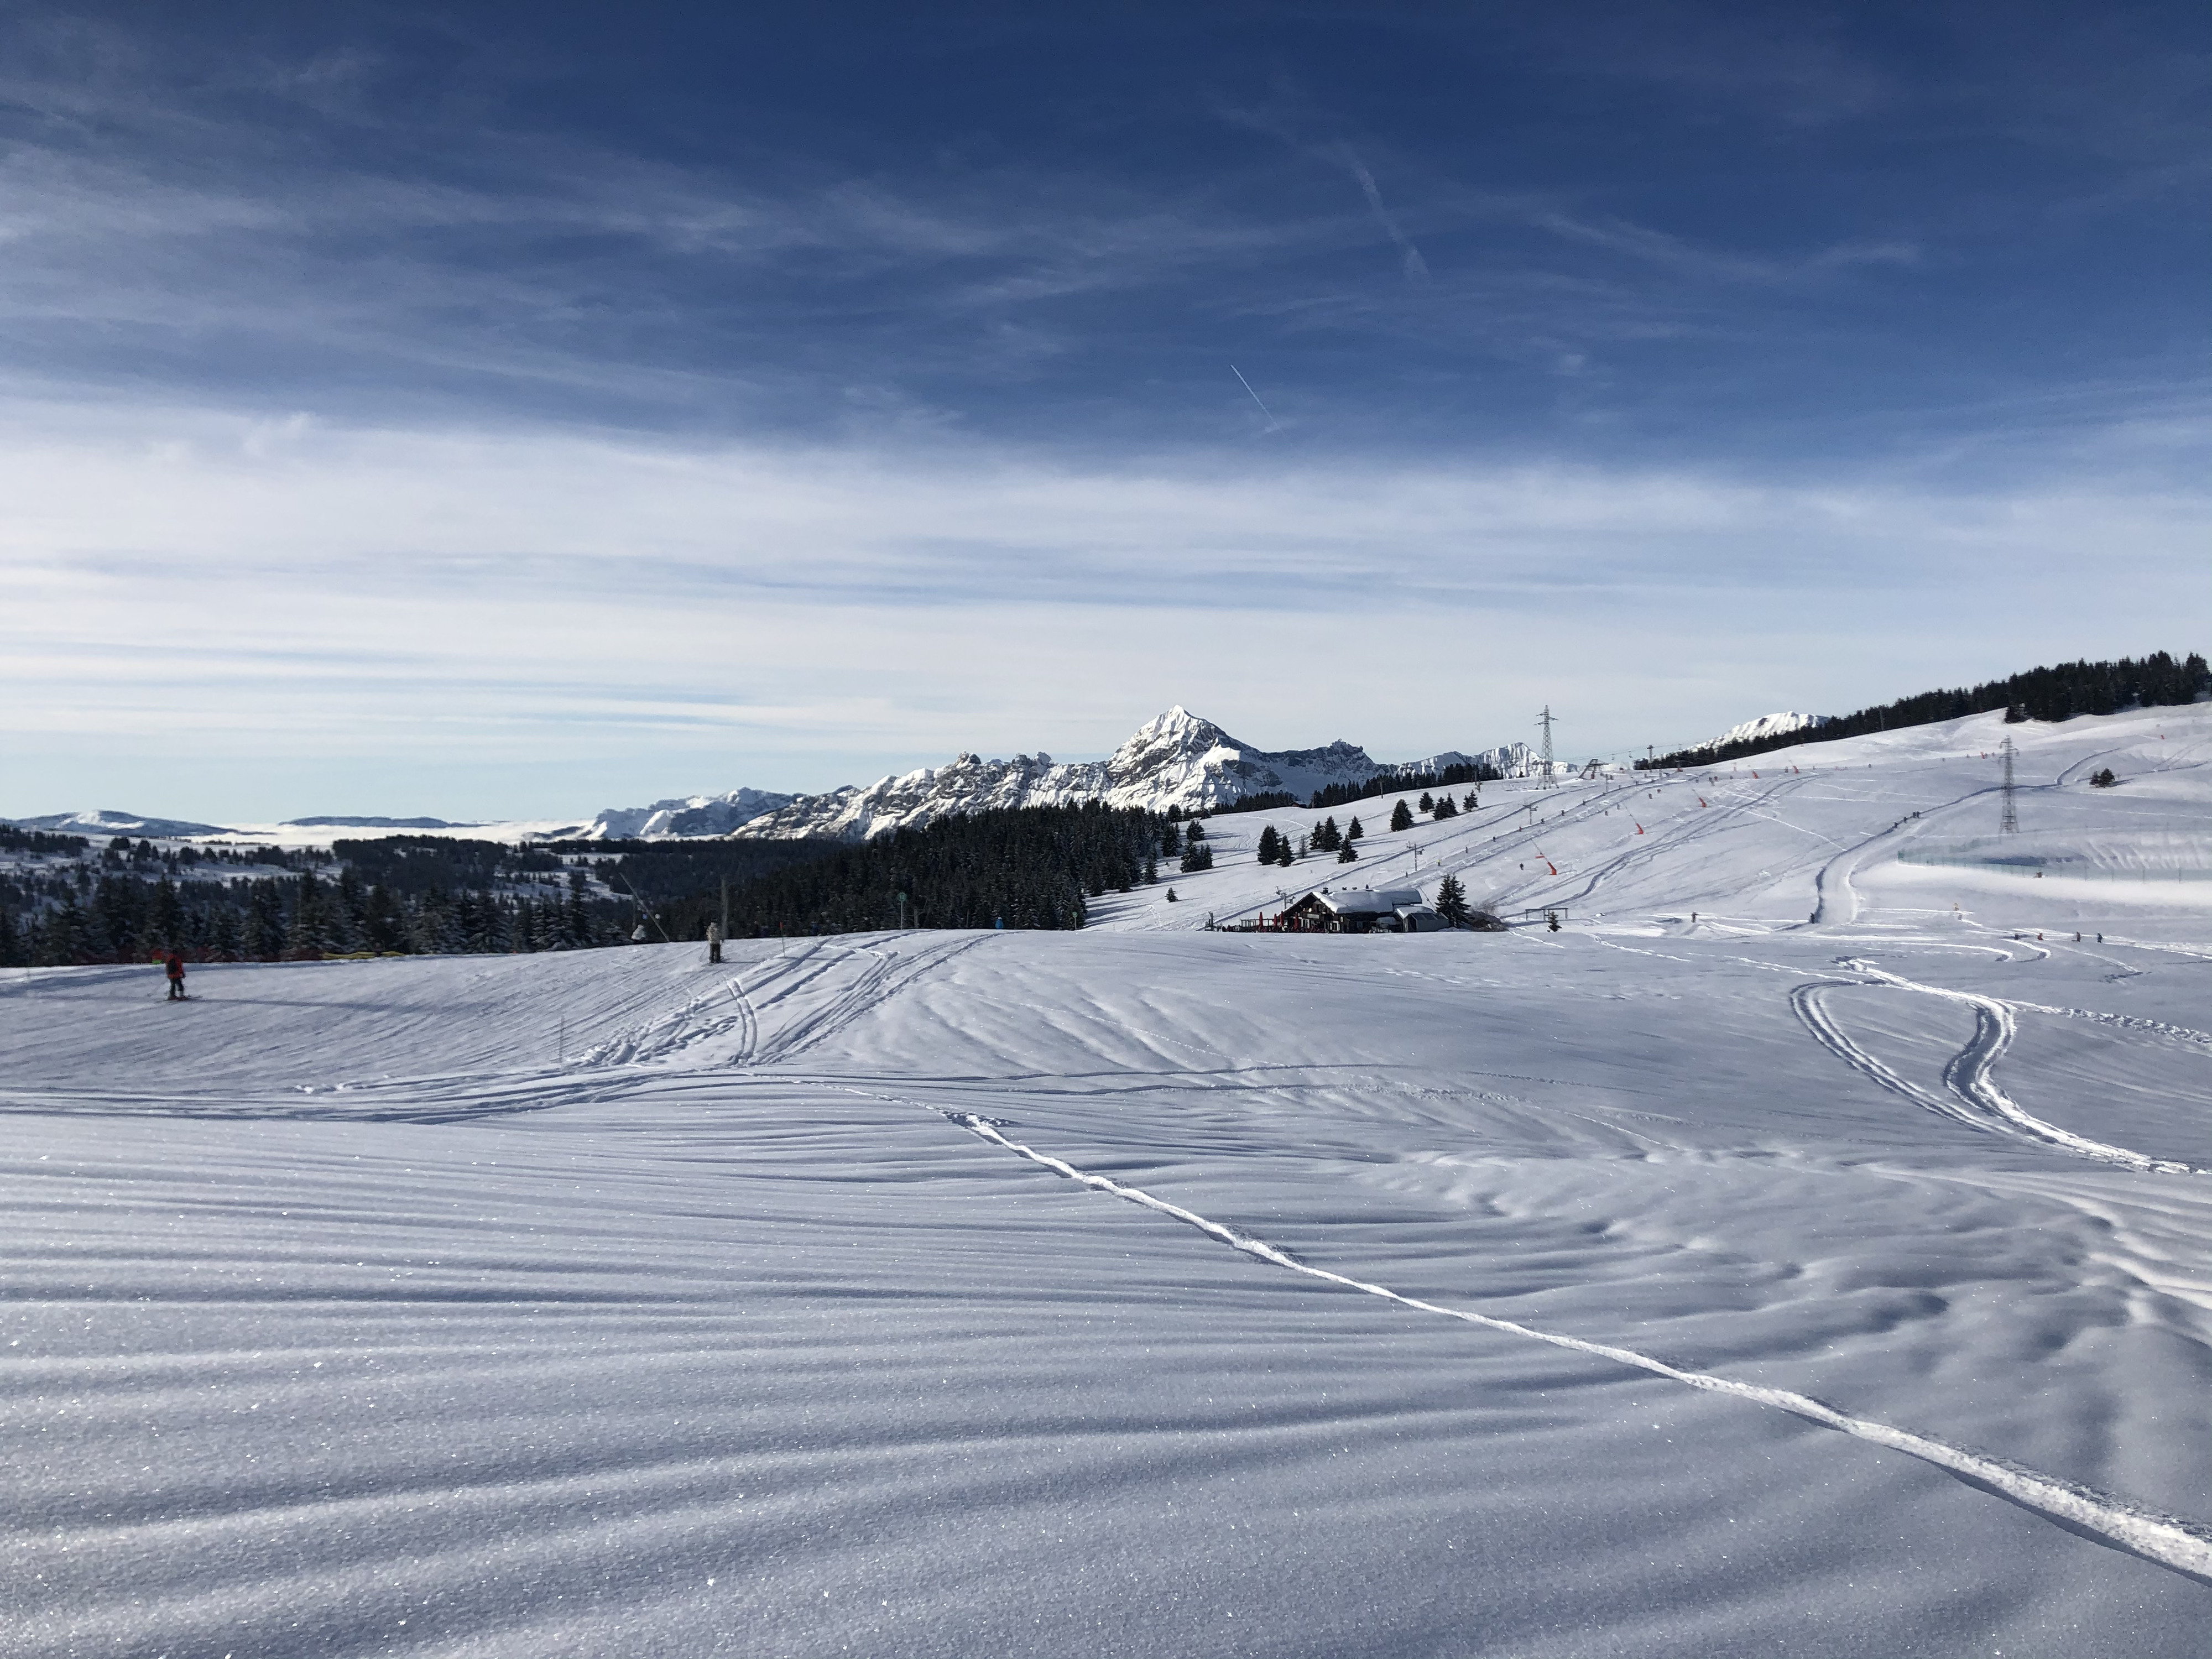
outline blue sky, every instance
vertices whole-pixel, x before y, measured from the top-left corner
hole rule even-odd
[[[1152,7],[1020,17],[1002,8],[238,7],[11,9],[0,42],[0,813],[105,805],[221,819],[340,811],[556,815],[704,787],[827,787],[971,750],[1096,754],[1175,701],[1271,748],[1349,738],[1388,757],[1522,737],[1547,701],[1577,756],[1689,740],[1774,708],[1832,711],[2063,657],[2203,647],[2210,636],[2212,19],[2201,7]]]

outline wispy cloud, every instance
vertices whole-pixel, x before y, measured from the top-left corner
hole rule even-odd
[[[1409,279],[1426,282],[1431,273],[1420,252],[1385,204],[1374,176],[1348,145],[1340,147],[1344,161],[1362,190],[1372,214],[1400,252],[1403,271]]]
[[[16,760],[179,741],[236,758],[351,755],[386,773],[425,760],[649,757],[679,781],[830,785],[895,744],[915,763],[954,747],[1107,749],[1156,702],[1186,701],[1259,740],[1290,742],[1346,726],[1337,674],[1285,677],[1279,663],[1365,639],[1439,642],[1417,676],[1385,674],[1362,691],[1359,738],[1408,753],[1502,732],[1567,653],[1573,678],[1645,688],[1582,713],[1583,741],[1620,747],[1774,699],[1838,706],[1890,688],[1885,662],[1922,678],[2002,669],[2039,628],[2069,649],[2144,649],[2140,608],[2117,593],[2033,622],[2038,581],[2076,569],[2081,537],[2124,540],[2139,577],[2166,581],[2165,629],[2212,623],[2193,591],[2205,492],[2114,494],[2080,482],[2001,495],[1942,492],[1880,477],[1780,486],[1686,471],[1168,463],[1085,469],[1030,452],[938,441],[889,451],[683,445],[566,432],[383,431],[179,410],[132,416],[47,410],[0,430],[0,658]],[[1878,659],[1814,645],[1863,629],[1885,641]],[[1704,639],[1695,684],[1675,684],[1691,637]],[[1954,617],[1966,606],[1990,623],[1962,647]],[[1768,661],[1791,640],[1805,648],[1786,672]],[[51,810],[45,797],[0,801],[0,811]],[[1714,642],[1716,617],[1749,647]]]
[[[1530,222],[1565,240],[1601,248],[1690,277],[1733,283],[1793,283],[1819,273],[1855,266],[1916,264],[1922,255],[1918,246],[1906,241],[1845,241],[1784,258],[1745,255],[1622,220],[1586,220],[1547,207],[1532,212]]]
[[[2201,535],[2212,417],[2188,202],[2204,182],[2203,55],[2114,26],[1995,46],[1930,14],[1963,69],[1930,68],[1830,19],[1742,18],[1685,5],[1571,23],[1363,14],[1360,55],[1331,51],[1333,23],[1286,14],[1262,62],[1243,29],[1192,19],[1164,55],[1097,21],[1027,22],[1037,55],[1000,59],[972,97],[901,99],[910,64],[854,77],[854,42],[820,39],[822,82],[732,92],[665,59],[635,84],[580,58],[565,22],[363,12],[267,27],[18,14],[0,23],[0,632],[8,788],[126,753],[349,759],[387,779],[434,755],[489,777],[503,756],[659,793],[688,781],[826,784],[960,747],[1107,749],[1156,702],[1181,699],[1267,742],[1345,734],[1402,754],[1484,739],[1570,681],[1626,742],[1702,734],[1779,702],[1835,707],[2051,654],[2146,647],[2137,592],[2162,583],[2173,626],[2203,631]],[[2087,596],[2069,579],[2086,546],[2126,562],[2130,580]],[[1262,447],[1233,362],[1284,419]],[[1095,77],[1060,28],[1120,59]],[[221,800],[135,803],[219,817]]]

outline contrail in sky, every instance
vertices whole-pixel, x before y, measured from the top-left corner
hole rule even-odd
[[[1268,431],[1280,430],[1279,425],[1249,383],[1232,362],[1231,369],[1269,422]]]

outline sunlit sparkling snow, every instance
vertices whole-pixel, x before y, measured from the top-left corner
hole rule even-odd
[[[920,933],[736,943],[719,969],[692,945],[542,957],[203,968],[172,1007],[153,969],[11,971],[0,978],[5,1449],[0,1650],[12,1655],[1617,1654],[2200,1654],[2212,1620],[2212,708],[2005,729],[1995,717],[1778,753],[1707,774],[1484,791],[1479,811],[1390,835],[1388,799],[1360,805],[1363,859],[1261,868],[1249,850],[1263,824],[1303,831],[1320,812],[1215,818],[1216,870],[1100,899],[1084,934]],[[1561,932],[1356,937],[1203,933],[1322,882],[1433,884],[1448,869],[1500,913],[1564,909]],[[1997,862],[1995,745],[2019,740],[2022,864]]]

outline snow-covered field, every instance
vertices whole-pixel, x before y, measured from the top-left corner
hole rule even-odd
[[[1370,802],[1357,883],[1458,870],[1476,902],[1567,908],[1565,930],[1358,938],[1192,931],[1340,872],[1317,860],[1263,872],[1241,848],[1319,812],[1217,817],[1218,869],[1102,902],[1085,934],[914,933],[735,945],[720,969],[693,945],[550,956],[204,968],[170,1007],[152,969],[33,970],[0,975],[6,1205],[0,1211],[1,1654],[55,1655],[1905,1655],[2201,1656],[2212,1612],[2212,882],[2211,708],[2019,728],[2021,844],[2067,875],[1996,863],[1995,719],[1819,746],[1703,778],[1484,792],[1480,812],[1392,836]]]
[[[2212,703],[2043,725],[2006,726],[1999,714],[1778,751],[1706,771],[1622,774],[1543,789],[1532,779],[1480,786],[1480,810],[1394,834],[1386,829],[1395,793],[1324,811],[1304,809],[1225,815],[1207,821],[1218,867],[1093,905],[1097,925],[1128,930],[1201,925],[1209,911],[1225,922],[1270,912],[1313,886],[1418,885],[1431,896],[1445,872],[1458,873],[1471,902],[1510,919],[1546,906],[1601,925],[1678,930],[1694,915],[1705,936],[1806,922],[1934,926],[2138,931],[2204,939],[2212,925]],[[1256,865],[1253,852],[1263,825],[1300,835],[1328,817],[1343,827],[1358,816],[1367,836],[1352,866],[1320,854],[1285,868]],[[2001,836],[2000,743],[2014,742],[2018,836]],[[2063,859],[2039,878],[2016,858]],[[2109,768],[2121,781],[2106,790],[2088,779]],[[1170,882],[1182,903],[1164,902]]]

